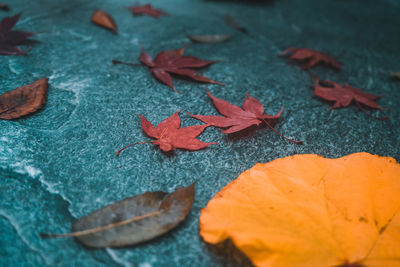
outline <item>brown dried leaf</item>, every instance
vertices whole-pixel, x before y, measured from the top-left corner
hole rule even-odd
[[[98,10],[94,12],[91,18],[91,20],[93,23],[110,30],[116,34],[118,33],[116,24],[115,23],[112,17],[106,12],[101,10]]]
[[[31,84],[19,87],[13,90],[9,91],[5,93],[0,96],[0,119],[8,120],[17,119],[24,116],[28,115],[41,109],[45,104],[47,100],[48,86],[48,78],[42,78]]]
[[[42,237],[49,238],[76,237],[80,241],[87,246],[100,248],[105,247],[117,247],[137,244],[154,238],[166,233],[178,225],[186,217],[190,210],[194,200],[194,195],[195,183],[187,187],[180,188],[169,194],[161,191],[149,192],[131,197],[104,207],[95,211],[73,223],[72,228],[73,233],[61,234],[41,234]]]
[[[228,34],[213,34],[211,35],[187,35],[187,37],[191,40],[195,42],[202,43],[221,43],[226,41],[230,39],[232,35]]]
[[[392,72],[391,75],[393,78],[398,78],[396,79],[400,80],[400,72]]]
[[[246,33],[248,32],[246,28],[243,26],[237,23],[234,18],[229,15],[226,15],[225,18],[226,23],[231,27],[238,30],[239,31],[244,32],[242,33]]]
[[[6,11],[10,11],[10,9],[9,5],[4,3],[0,3],[0,9]]]

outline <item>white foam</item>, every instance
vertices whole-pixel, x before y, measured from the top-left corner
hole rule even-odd
[[[119,264],[125,267],[130,267],[135,266],[130,262],[125,260],[119,257],[118,256],[114,251],[113,249],[107,248],[106,247],[106,252],[110,255],[113,260]]]

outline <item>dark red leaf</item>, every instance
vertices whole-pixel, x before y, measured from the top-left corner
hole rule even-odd
[[[361,105],[369,108],[382,110],[382,108],[375,102],[381,97],[371,94],[364,93],[361,89],[350,86],[346,82],[343,87],[339,84],[329,80],[321,81],[315,77],[316,81],[314,89],[314,95],[328,101],[333,101],[334,103],[331,109],[334,109],[348,106],[353,102],[365,113],[365,109]],[[390,117],[378,118],[373,116],[368,113],[367,114],[377,119],[387,120]]]
[[[317,51],[305,48],[289,48],[279,54],[279,55],[283,56],[290,55],[289,58],[292,60],[297,61],[301,63],[304,63],[302,67],[305,70],[313,67],[316,65],[321,63],[331,67],[335,69],[340,70],[341,69],[341,65],[339,62],[328,55]]]
[[[159,18],[162,15],[166,15],[168,16],[169,14],[158,9],[154,9],[150,4],[146,4],[142,6],[138,6],[126,7],[132,11],[133,15],[137,16],[138,15],[147,15],[151,16],[155,18]]]
[[[16,119],[30,114],[41,109],[45,105],[47,98],[48,78],[41,78],[32,84],[26,85],[15,89],[5,93],[0,96],[0,119],[9,120]]]
[[[93,23],[110,30],[116,34],[118,33],[116,24],[115,23],[112,17],[106,12],[101,10],[98,10],[94,12],[91,18],[91,20]]]
[[[18,21],[21,15],[21,13],[11,17],[4,17],[0,23],[0,54],[5,55],[25,55],[25,51],[15,46],[22,44],[25,40],[31,36],[35,35],[35,33],[26,32],[18,31],[13,31],[12,29]]]
[[[276,115],[270,115],[264,114],[264,108],[257,99],[252,97],[247,93],[247,98],[244,102],[242,108],[239,107],[219,98],[215,97],[207,90],[207,93],[212,100],[219,113],[226,117],[216,116],[209,116],[195,115],[188,113],[191,116],[202,121],[208,125],[221,128],[229,128],[221,132],[226,134],[235,133],[254,125],[260,125],[263,121],[274,131],[287,140],[297,143],[302,143],[302,141],[294,141],[285,137],[275,130],[271,125],[275,124],[280,117],[283,111],[283,106],[281,109]]]
[[[180,122],[179,111],[178,111],[157,125],[155,128],[146,118],[139,114],[143,131],[149,136],[157,140],[154,141],[142,142],[135,143],[127,146],[123,148],[116,153],[118,157],[120,152],[129,147],[137,144],[144,143],[151,143],[159,146],[162,151],[166,152],[171,151],[177,148],[189,150],[199,150],[204,148],[212,144],[216,144],[215,142],[205,143],[195,138],[202,133],[209,125],[198,125],[180,128]]]
[[[183,55],[185,48],[185,47],[179,49],[169,50],[161,52],[156,56],[155,61],[143,48],[139,57],[140,62],[148,67],[150,72],[161,82],[165,84],[175,91],[172,79],[171,74],[173,74],[186,77],[199,82],[217,84],[224,85],[220,83],[212,80],[198,73],[192,69],[202,68],[210,65],[215,63],[215,61],[204,60],[191,56],[185,56]],[[118,64],[135,65],[131,63],[125,63],[120,61],[114,60],[113,63]]]

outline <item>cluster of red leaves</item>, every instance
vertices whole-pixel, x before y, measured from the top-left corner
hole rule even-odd
[[[35,33],[19,31],[20,30],[11,30],[16,24],[20,18],[21,14],[16,15],[11,17],[4,17],[0,23],[0,54],[5,55],[25,55],[26,53],[21,49],[17,47],[19,45],[35,34]]]
[[[378,118],[366,112],[362,105],[372,109],[383,109],[375,102],[381,97],[371,94],[364,93],[361,89],[350,86],[346,82],[343,87],[339,84],[332,81],[320,81],[315,75],[311,74],[316,80],[316,84],[314,88],[314,95],[328,101],[333,101],[335,102],[331,109],[334,109],[342,107],[348,107],[353,102],[366,114],[376,119],[383,120],[388,120],[389,117]],[[337,70],[341,70],[341,64],[335,59],[324,53],[306,48],[288,48],[278,55],[285,56],[289,55],[290,59],[298,62],[303,63],[302,69],[306,70],[315,66],[320,63],[333,68]],[[322,84],[327,86],[320,85]]]
[[[114,21],[114,19],[106,12],[102,10],[98,10],[94,12],[91,18],[91,20],[93,23],[110,30],[114,33],[117,34],[118,32],[116,24]]]

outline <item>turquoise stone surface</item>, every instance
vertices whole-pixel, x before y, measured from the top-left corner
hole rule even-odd
[[[116,0],[91,1],[77,0],[2,0],[11,6],[11,12],[0,11],[0,18],[23,12],[16,29],[41,33],[33,37],[36,42],[21,47],[29,52],[27,56],[0,56],[0,94],[43,77],[49,77],[49,96],[45,108],[31,116],[13,121],[0,120],[0,266],[206,266],[247,266],[251,263],[229,244],[215,247],[205,244],[199,235],[199,212],[215,194],[242,172],[256,164],[295,154],[314,153],[333,158],[361,151],[400,159],[400,82],[391,79],[389,73],[400,70],[400,2],[395,0],[368,1],[298,0],[250,1],[153,0],[152,5],[171,14],[158,20],[147,16],[133,17],[127,7],[136,1]],[[134,142],[152,140],[141,131],[139,113],[155,125],[181,108],[181,125],[187,126],[201,123],[182,111],[204,115],[219,115],[206,93],[206,85],[180,79],[173,80],[179,95],[156,80],[145,67],[115,66],[110,63],[114,59],[137,63],[141,45],[154,57],[160,51],[182,47],[189,42],[184,32],[194,34],[233,34],[232,40],[221,44],[190,44],[185,54],[219,62],[200,72],[226,86],[208,85],[211,94],[240,106],[247,92],[261,101],[267,114],[275,114],[285,104],[285,110],[275,129],[288,137],[305,142],[301,146],[285,141],[266,126],[230,136],[223,135],[216,128],[209,128],[198,138],[205,142],[219,142],[204,150],[192,152],[178,150],[171,154],[165,154],[151,144],[142,144],[126,150],[117,158],[114,153],[120,148]],[[73,239],[40,239],[39,232],[57,233],[68,232],[73,221],[103,206],[133,195],[149,191],[169,191],[188,185],[197,180],[195,203],[186,220],[172,232],[145,244],[119,249],[88,249]],[[282,50],[292,46],[309,48],[325,52],[337,58],[344,65],[341,72],[318,66],[311,71],[321,78],[349,84],[382,97],[378,104],[389,109],[372,113],[378,116],[390,115],[390,121],[379,121],[365,115],[355,106],[330,111],[330,104],[314,97],[309,74],[296,65],[276,55]],[[95,9],[103,9],[113,16],[120,33],[116,35],[91,23],[90,18]],[[229,14],[249,30],[248,35],[230,28],[224,21],[224,14]]]

